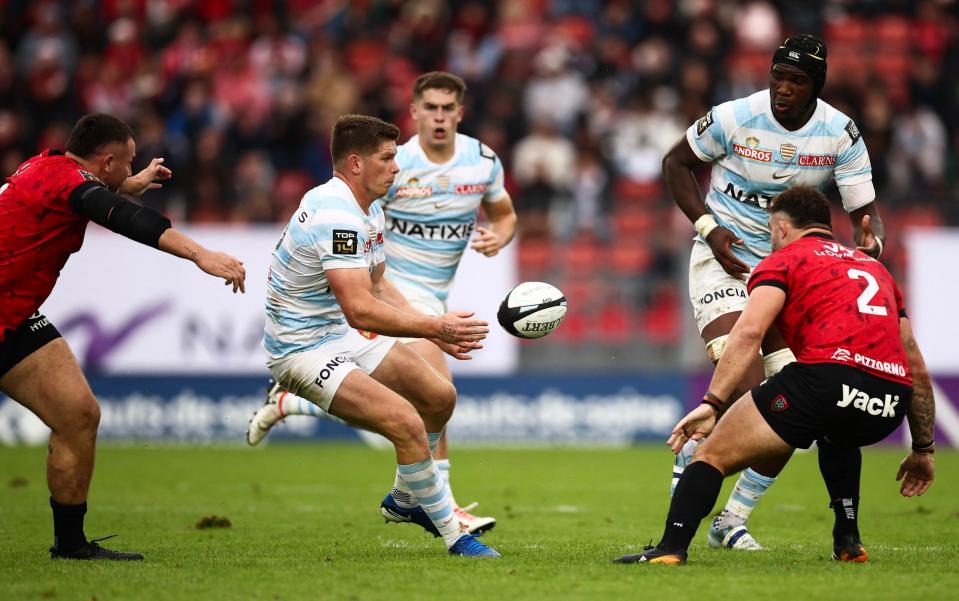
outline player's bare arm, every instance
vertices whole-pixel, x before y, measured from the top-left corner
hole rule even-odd
[[[160,236],[158,248],[163,251],[178,257],[192,261],[203,271],[207,274],[225,279],[225,285],[232,285],[234,294],[238,291],[245,294],[245,269],[242,262],[228,254],[207,249],[186,235],[171,227]]]
[[[148,190],[163,188],[160,182],[172,178],[172,171],[163,165],[165,158],[154,158],[147,167],[135,175],[128,177],[120,186],[119,193],[135,196],[139,196]]]
[[[440,317],[433,317],[401,310],[375,296],[373,292],[373,283],[367,268],[331,269],[327,271],[329,285],[351,327],[390,336],[434,338],[453,344],[471,343],[483,340],[488,332],[487,322],[470,318],[473,313],[463,312],[453,312]]]
[[[483,202],[483,209],[490,222],[490,228],[480,226],[476,228],[476,234],[471,244],[472,249],[488,257],[494,256],[514,238],[517,222],[517,218],[511,198],[507,196],[494,202]]]
[[[690,220],[709,245],[714,255],[724,270],[732,276],[744,280],[749,272],[749,266],[735,256],[730,248],[734,244],[742,246],[743,241],[728,229],[717,225],[710,215],[702,198],[693,170],[704,164],[694,153],[684,135],[665,155],[662,162],[662,172],[668,189],[676,204]]]
[[[850,220],[854,230],[854,239],[858,250],[874,258],[878,258],[882,251],[885,238],[884,224],[880,216],[875,201],[849,213]]]
[[[708,435],[715,426],[719,411],[728,408],[736,399],[728,398],[745,375],[753,359],[758,353],[765,334],[785,304],[786,293],[778,287],[768,286],[758,286],[752,292],[743,311],[729,335],[725,351],[714,372],[704,403],[692,411],[677,424],[667,442],[676,454],[689,439],[698,440]]]
[[[384,275],[385,263],[379,263],[371,274],[371,279],[373,286],[372,290],[375,297],[403,312],[419,315],[425,315],[413,307],[402,293]],[[437,338],[427,338],[438,346],[442,351],[459,360],[469,360],[473,358],[468,354],[473,350],[483,349],[483,345],[478,341],[457,343],[459,344],[449,343]]]
[[[922,495],[933,482],[935,469],[933,455],[935,448],[934,436],[935,430],[935,400],[931,380],[923,358],[912,332],[909,320],[904,317],[900,319],[900,333],[913,381],[913,396],[907,418],[913,442],[913,451],[901,462],[896,479],[902,481],[901,494],[906,497]]]

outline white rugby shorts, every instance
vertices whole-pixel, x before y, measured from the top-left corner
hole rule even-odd
[[[725,314],[743,311],[748,295],[745,281],[741,281],[730,275],[724,270],[713,254],[708,244],[696,238],[691,253],[689,271],[689,295],[693,308],[695,320],[701,334],[708,324]]]
[[[396,341],[393,337],[373,334],[371,338],[351,328],[344,336],[314,349],[296,353],[268,362],[268,366],[275,379],[293,394],[308,400],[328,411],[338,387],[351,371],[358,369],[369,375],[379,366]]]
[[[400,284],[395,280],[391,280],[396,288],[401,292],[413,308],[422,313],[431,316],[438,316],[445,315],[448,311],[445,301],[441,300],[434,295],[420,288],[412,286],[404,286]],[[399,338],[400,341],[406,344],[423,340],[422,338]]]

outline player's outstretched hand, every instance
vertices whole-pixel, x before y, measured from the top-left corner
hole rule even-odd
[[[725,271],[730,275],[740,280],[745,281],[750,270],[749,266],[734,255],[731,248],[732,245],[743,246],[744,242],[728,229],[723,227],[715,227],[709,234],[706,239],[715,257]]]
[[[481,341],[485,338],[489,331],[488,322],[477,319],[471,319],[475,313],[462,311],[453,311],[437,318],[438,322],[437,332],[434,337],[444,342],[456,345]]]
[[[862,233],[861,237],[857,242],[857,249],[865,254],[874,258],[878,258],[880,251],[879,241],[875,234],[871,228],[871,218],[868,214],[863,216],[862,223]]]
[[[933,455],[929,453],[921,453],[911,452],[901,463],[896,477],[897,481],[902,480],[900,491],[904,497],[921,496],[929,488],[933,481],[935,469]]]
[[[444,352],[458,360],[470,360],[473,358],[468,354],[473,350],[483,349],[483,345],[479,342],[467,342],[459,344],[448,343],[438,339],[429,339],[435,344]]]
[[[148,190],[162,188],[162,184],[156,180],[166,180],[172,178],[172,171],[168,168],[163,166],[164,158],[154,158],[147,167],[137,174],[127,178],[121,185],[119,191],[124,194],[139,196]]]
[[[687,414],[674,428],[667,442],[675,454],[679,453],[688,440],[700,440],[711,433],[717,423],[717,415],[715,410],[707,405],[701,405]]]
[[[488,257],[496,256],[503,245],[499,236],[489,228],[478,226],[475,231],[476,235],[471,242],[471,248],[476,251]]]
[[[211,275],[225,279],[225,285],[232,285],[234,294],[238,290],[245,294],[245,270],[241,261],[225,253],[213,251],[204,250],[196,256],[196,265],[205,272]]]

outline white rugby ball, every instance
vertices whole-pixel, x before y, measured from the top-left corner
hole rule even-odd
[[[534,339],[543,337],[559,326],[567,312],[567,300],[559,289],[547,283],[539,282],[524,282],[511,289],[500,305],[497,315],[499,323],[508,333],[521,338]]]

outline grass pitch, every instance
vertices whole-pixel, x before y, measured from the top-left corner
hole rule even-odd
[[[813,453],[797,455],[756,511],[750,523],[755,536],[772,550],[756,553],[708,550],[702,526],[685,567],[612,565],[611,559],[659,538],[665,515],[671,456],[664,447],[611,450],[550,449],[534,450],[455,450],[453,457],[453,485],[459,502],[482,501],[477,512],[498,517],[498,527],[483,538],[505,556],[498,560],[468,560],[446,556],[442,543],[410,525],[385,525],[376,508],[393,481],[393,454],[356,446],[270,446],[263,448],[101,447],[85,527],[90,538],[119,533],[106,547],[143,552],[147,560],[136,563],[50,561],[46,550],[53,538],[42,448],[0,448],[0,599],[164,600],[425,599],[839,599],[956,599],[959,593],[955,564],[959,556],[959,453],[937,453],[938,479],[929,493],[918,499],[899,498],[894,476],[902,451],[869,451],[865,454],[861,526],[871,560],[865,565],[846,565],[830,560],[832,515]],[[229,518],[232,528],[199,530],[194,524],[211,514]],[[724,502],[733,481],[728,479],[719,504]]]

